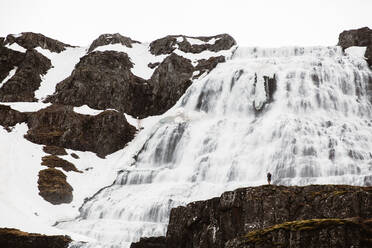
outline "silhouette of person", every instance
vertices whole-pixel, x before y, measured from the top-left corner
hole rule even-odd
[[[267,175],[267,179],[269,186],[271,183],[271,176],[272,176],[270,172],[268,172]]]

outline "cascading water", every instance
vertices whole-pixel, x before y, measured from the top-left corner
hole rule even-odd
[[[158,123],[147,131],[148,137],[136,156],[134,164],[124,164],[113,185],[103,189],[82,206],[80,217],[73,221],[60,223],[58,227],[83,234],[96,239],[98,243],[84,244],[93,247],[124,247],[144,236],[157,236],[165,234],[171,208],[193,201],[210,198],[238,187],[265,184],[265,174],[270,170],[275,184],[295,185],[320,184],[339,184],[364,185],[371,182],[372,174],[372,107],[367,94],[368,84],[372,84],[372,73],[363,59],[344,55],[339,47],[315,47],[311,48],[289,48],[271,49],[239,48],[231,60],[217,66],[209,75],[193,83],[180,101]]]

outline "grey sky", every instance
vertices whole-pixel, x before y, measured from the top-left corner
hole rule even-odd
[[[372,0],[312,0],[308,1],[294,0],[231,0],[227,1],[217,0],[152,0],[148,1],[140,0],[74,0],[55,1],[51,0],[0,0],[0,36],[27,31],[38,32],[48,36],[73,45],[87,45],[100,34],[118,32],[124,35],[140,41],[150,41],[169,34],[204,35],[210,35],[222,33],[229,33],[236,39],[239,45],[250,46],[324,45],[335,45],[339,34],[342,30],[368,26],[372,29]]]

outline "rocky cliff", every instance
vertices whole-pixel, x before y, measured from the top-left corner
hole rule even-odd
[[[227,247],[232,248],[255,247],[370,247],[372,235],[371,219],[372,215],[372,187],[359,187],[336,185],[312,185],[303,187],[267,186],[243,188],[224,193],[219,197],[205,201],[193,202],[184,207],[179,207],[172,209],[166,237],[150,238],[141,239],[138,243],[133,243],[131,248],[167,247],[180,248],[212,248]]]

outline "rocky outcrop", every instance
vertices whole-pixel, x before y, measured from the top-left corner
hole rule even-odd
[[[114,109],[137,116],[140,112],[145,112],[150,108],[151,91],[146,81],[134,75],[130,70],[133,66],[127,54],[111,51],[93,52],[83,57],[77,65],[71,76],[67,78],[56,86],[56,93],[46,100],[61,104],[79,106],[86,104],[92,108],[97,109]]]
[[[337,229],[336,233],[340,234],[344,231],[350,231],[351,235],[348,242],[364,236],[364,231],[358,228],[364,224],[353,225],[345,220],[333,221],[329,219],[344,219],[358,217],[359,224],[372,217],[372,187],[358,187],[338,185],[312,185],[303,187],[267,186],[244,188],[229,192],[225,192],[221,196],[205,201],[193,202],[184,207],[172,208],[167,233],[165,239],[159,238],[158,247],[167,248],[173,247],[182,248],[188,248],[197,247],[201,248],[244,247],[271,247],[269,246],[238,246],[244,241],[244,237],[256,237],[260,234],[268,235],[270,242],[281,242],[287,245],[293,239],[307,240],[312,239],[317,240],[319,234]],[[140,240],[137,244],[132,244],[132,248],[138,248],[153,247]],[[280,227],[288,227],[289,231],[285,230],[283,236],[275,236]],[[337,235],[326,236],[331,240],[329,242],[337,243]],[[353,245],[361,244],[363,238],[359,238]],[[300,223],[305,224],[300,232],[296,228],[301,227]],[[323,222],[311,219],[328,219]],[[350,247],[345,243],[338,247]],[[292,231],[298,236],[290,236]],[[300,243],[307,247],[317,247],[315,246],[306,246],[306,243]],[[273,231],[270,237],[268,230]],[[155,239],[150,243],[154,246]],[[368,247],[366,246],[354,246],[358,247]],[[322,228],[312,228],[318,226]]]
[[[10,71],[16,67],[20,67],[19,66],[24,59],[25,55],[25,54],[5,47],[0,44],[0,82],[2,82],[8,75]]]
[[[177,47],[182,51],[188,53],[199,53],[208,50],[214,52],[230,49],[232,46],[236,45],[236,41],[228,34],[220,34],[220,35],[204,37],[192,37],[180,35],[171,35],[154,41],[150,43],[150,49],[151,53],[155,55],[168,54],[172,53]],[[197,40],[199,44],[194,44],[189,40]]]
[[[111,44],[115,44],[119,43],[130,48],[131,48],[133,43],[141,43],[139,42],[131,39],[131,38],[123,36],[118,33],[114,33],[116,34],[106,34],[100,35],[97,39],[93,41],[88,50],[88,52],[92,52],[97,47]]]
[[[325,247],[329,248],[372,247],[372,219],[366,220],[358,218],[350,218],[348,219],[316,219],[287,222],[263,229],[251,232],[242,237],[233,239],[226,243],[225,248],[269,248],[273,247],[314,248]]]
[[[53,168],[62,168],[65,172],[73,171],[81,173],[83,173],[76,168],[75,165],[68,161],[58,157],[58,156],[53,155],[49,155],[47,156],[42,157],[42,161],[41,165],[48,166],[46,167]]]
[[[50,168],[39,171],[39,176],[38,183],[39,195],[49,202],[55,205],[65,203],[69,203],[72,201],[73,197],[72,193],[73,189],[70,184],[67,183],[66,179],[66,175],[62,172],[53,168]]]
[[[0,125],[9,130],[9,126],[10,127],[14,126],[19,123],[26,122],[28,117],[28,114],[14,110],[10,107],[5,105],[0,105]]]
[[[72,240],[69,236],[56,235],[50,236],[39,234],[23,232],[17,229],[4,228],[0,228],[0,247],[5,248],[67,248],[69,244]]]
[[[124,115],[116,111],[108,110],[94,116],[83,115],[74,112],[72,106],[53,105],[37,112],[30,114],[27,122],[29,129],[25,138],[34,143],[52,146],[56,146],[83,151],[91,151],[102,157],[123,148],[127,143],[133,139],[136,129],[127,122]]]
[[[36,101],[34,95],[34,91],[40,87],[41,79],[41,75],[44,75],[51,67],[51,61],[47,58],[34,50],[27,50],[22,61],[18,64],[16,61],[14,65],[18,65],[15,75],[8,80],[0,89],[0,101],[7,102],[11,102]],[[17,54],[12,55],[18,59],[22,58]]]
[[[23,32],[22,34],[16,35],[11,34],[7,36],[4,42],[4,45],[8,44],[10,45],[14,43],[16,43],[26,49],[33,49],[37,47],[50,50],[51,52],[55,52],[59,53],[63,51],[68,47],[73,47],[70,45],[66,44],[54,39],[50,38],[38,33],[27,32]]]
[[[44,152],[52,155],[59,155],[64,156],[62,155],[67,155],[67,153],[65,149],[66,148],[55,146],[44,146],[43,149]]]
[[[352,46],[360,46],[367,47],[366,51],[364,55],[369,65],[372,66],[372,30],[367,27],[363,27],[363,28],[351,30],[343,31],[339,36],[339,40],[338,45],[345,49]]]

